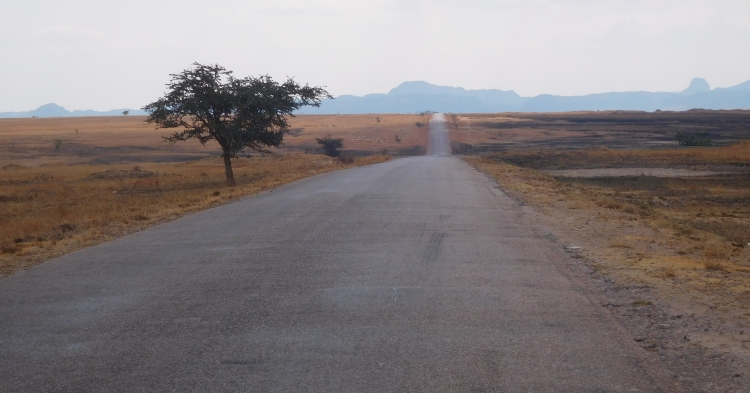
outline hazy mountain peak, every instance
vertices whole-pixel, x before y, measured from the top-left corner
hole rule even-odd
[[[432,95],[437,94],[460,95],[465,95],[466,91],[465,88],[434,85],[424,81],[408,81],[402,83],[398,86],[390,90],[388,94],[391,95],[424,94],[428,94]]]
[[[44,105],[43,105],[33,111],[35,114],[35,116],[42,117],[48,117],[67,116],[70,112],[63,107],[53,103],[49,103]]]
[[[54,103],[48,103],[37,108],[37,110],[65,110],[65,108],[61,106]]]
[[[0,112],[0,118],[23,118],[36,117],[43,118],[60,117],[93,116],[121,116],[126,109],[116,109],[108,111],[78,110],[70,111],[61,106],[54,103],[50,103],[41,106],[34,110],[19,112]],[[127,109],[130,115],[144,115],[147,113],[142,110]]]
[[[701,92],[707,92],[711,90],[709,84],[705,79],[701,78],[694,78],[690,83],[689,87],[679,94],[690,95]]]

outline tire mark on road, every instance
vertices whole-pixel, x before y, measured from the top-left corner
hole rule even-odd
[[[423,254],[423,260],[428,262],[435,261],[441,253],[442,244],[447,234],[444,232],[437,232],[433,233],[427,246]]]

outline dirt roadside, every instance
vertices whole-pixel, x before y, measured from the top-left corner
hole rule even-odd
[[[685,250],[685,241],[710,245],[719,242],[714,234],[696,230],[681,234],[677,225],[656,213],[645,215],[635,207],[608,204],[590,188],[562,182],[542,172],[478,157],[464,157],[467,162],[497,181],[499,188],[528,207],[552,238],[571,255],[567,268],[590,284],[595,296],[641,347],[664,366],[685,392],[750,392],[750,272],[748,247],[738,248],[722,255],[722,262],[711,266],[702,255],[710,250]]]

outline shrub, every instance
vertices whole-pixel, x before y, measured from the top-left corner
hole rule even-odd
[[[9,254],[13,254],[20,250],[20,248],[16,243],[12,243],[8,242],[7,243],[0,245],[0,254],[5,254],[5,253]]]
[[[722,263],[718,261],[707,259],[703,260],[703,265],[706,270],[715,270],[724,271],[726,270],[726,266]]]
[[[676,277],[676,269],[675,264],[669,264],[664,270],[664,276],[665,278],[672,277]]]
[[[340,163],[348,165],[354,163],[356,159],[355,158],[355,157],[347,155],[345,155],[337,157],[337,159]]]
[[[55,149],[61,149],[59,148],[63,145],[63,141],[60,139],[55,139],[54,142]]]
[[[329,135],[323,138],[316,138],[317,143],[321,145],[325,155],[332,157],[338,157],[340,154],[340,150],[343,146],[343,139],[339,138],[334,138]]]

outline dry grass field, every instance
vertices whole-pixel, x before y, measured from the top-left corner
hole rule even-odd
[[[154,126],[144,122],[145,117],[115,117],[0,119],[0,167],[13,164],[29,167],[51,164],[127,164],[143,162],[176,162],[217,156],[217,145],[209,144],[205,147],[194,141],[172,145],[163,142],[162,138],[169,130],[154,130]],[[277,153],[282,154],[306,152],[320,152],[315,139],[328,135],[344,139],[344,153],[359,156],[385,152],[390,156],[421,154],[425,148],[428,136],[427,127],[416,127],[417,122],[428,123],[429,117],[416,115],[346,115],[338,116],[316,115],[302,115],[292,119],[290,133]]]
[[[414,123],[424,119],[418,115],[388,116],[299,116],[292,121],[292,131],[276,154],[258,154],[234,161],[234,169],[238,187],[226,188],[223,164],[220,159],[218,146],[210,144],[205,147],[196,142],[171,145],[161,142],[166,132],[144,123],[144,117],[25,119],[0,119],[0,277],[56,256],[92,245],[197,211],[313,175],[353,166],[381,162],[396,154],[420,154],[426,146],[427,127],[417,127]],[[344,138],[344,153],[356,156],[352,163],[345,163],[319,154],[314,138],[329,135]]]
[[[709,148],[636,149],[620,150],[601,148],[574,150],[545,149],[506,151],[464,158],[473,165],[496,179],[503,190],[533,207],[562,244],[577,258],[585,261],[595,275],[612,284],[614,290],[642,294],[620,312],[626,321],[634,321],[633,330],[646,337],[641,342],[647,350],[675,354],[674,361],[694,349],[711,350],[707,356],[736,355],[750,368],[750,244],[750,140],[726,146]],[[605,175],[593,177],[551,176],[548,170],[598,168]],[[618,170],[631,167],[664,169],[663,176],[618,176]],[[706,176],[673,176],[669,168],[723,170]],[[656,320],[660,310],[669,310],[663,320]]]
[[[286,139],[281,151],[309,152],[317,150],[318,146],[315,139],[328,135],[337,138],[342,138],[344,143],[344,153],[356,156],[373,154],[373,152],[395,156],[414,155],[421,155],[425,153],[428,139],[428,125],[431,115],[334,115],[326,116],[302,115],[295,118],[292,122],[292,132]],[[424,126],[418,127],[417,122]]]

